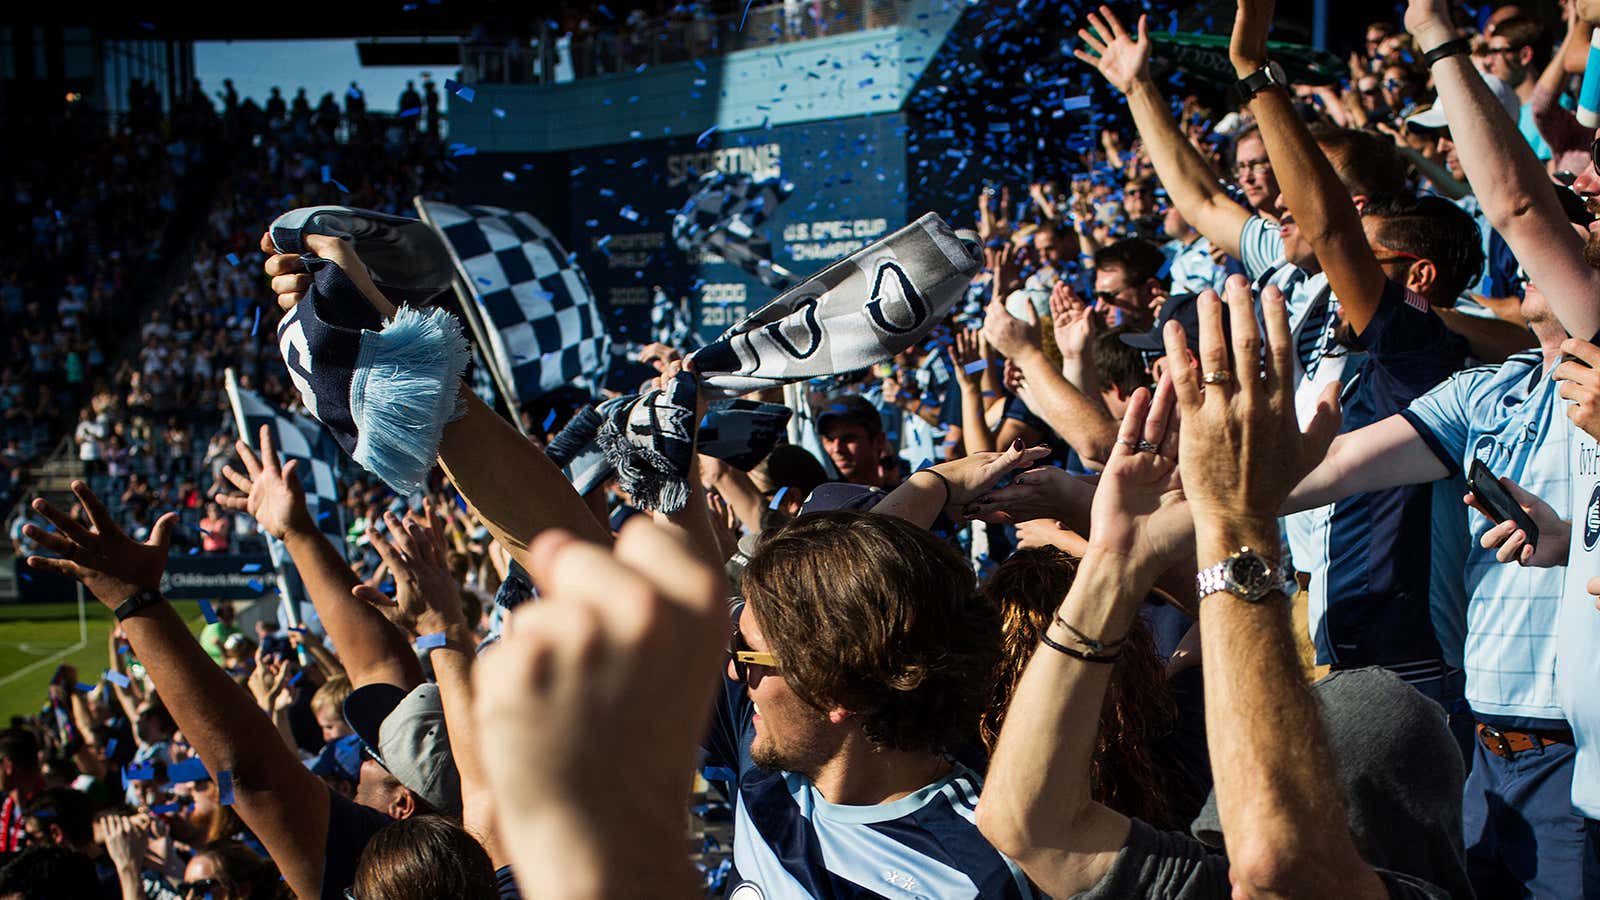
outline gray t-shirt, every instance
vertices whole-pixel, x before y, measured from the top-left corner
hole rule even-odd
[[[1232,894],[1227,857],[1186,834],[1158,830],[1134,818],[1127,841],[1104,877],[1092,889],[1074,895],[1077,900],[1120,900],[1131,897],[1161,897],[1173,900],[1230,900]],[[1377,873],[1394,899],[1401,900],[1449,900],[1446,892],[1428,883],[1412,877],[1378,869]]]

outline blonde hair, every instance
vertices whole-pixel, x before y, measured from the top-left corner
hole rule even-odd
[[[313,712],[330,711],[337,714],[342,712],[343,703],[353,690],[350,680],[344,675],[337,675],[325,682],[314,694],[310,703]]]

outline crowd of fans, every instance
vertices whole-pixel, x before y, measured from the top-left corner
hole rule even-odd
[[[0,895],[474,897],[537,895],[1211,896],[1600,897],[1600,709],[1593,695],[1600,586],[1600,303],[1600,162],[1572,108],[1600,7],[1574,2],[1558,24],[1506,6],[1468,22],[1442,0],[1411,0],[1402,23],[1374,23],[1341,86],[1288,85],[1268,56],[1271,0],[1241,0],[1228,49],[1243,100],[1226,112],[1164,95],[1151,73],[1148,22],[1089,12],[1076,55],[1127,99],[1128,124],[1026,191],[986,187],[969,234],[987,263],[958,308],[921,344],[868,370],[813,386],[799,442],[782,444],[751,471],[700,455],[681,511],[650,511],[613,481],[581,497],[542,450],[579,403],[525,411],[532,441],[473,396],[446,429],[429,491],[403,499],[369,478],[347,484],[349,541],[330,543],[268,440],[257,451],[214,430],[222,365],[286,408],[296,402],[260,332],[309,289],[304,259],[272,253],[264,265],[277,301],[256,324],[247,279],[221,257],[251,255],[272,212],[325,197],[323,166],[363,182],[351,204],[394,211],[433,183],[427,135],[396,127],[344,144],[298,120],[296,140],[248,150],[188,280],[78,430],[105,444],[72,512],[35,503],[34,565],[78,578],[118,619],[102,680],[58,671],[44,711],[1,734]],[[252,637],[225,608],[198,638],[155,588],[186,522],[138,494],[201,463],[192,491],[207,519],[282,540],[318,613],[320,632],[258,624]],[[684,805],[696,763],[735,831],[730,865],[694,871],[684,853]],[[185,454],[140,453],[142,472],[112,471],[111,443],[139,418]],[[659,343],[644,349],[659,386],[694,377],[693,357]],[[329,239],[309,247],[347,272],[364,272],[351,246]],[[376,310],[393,311],[369,280],[354,279]]]

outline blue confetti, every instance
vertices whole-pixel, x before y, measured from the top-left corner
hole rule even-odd
[[[262,567],[260,563],[248,563],[241,567],[241,572],[246,573],[253,573],[261,571]]]
[[[230,252],[225,255],[225,260],[232,266],[238,266],[240,262],[239,257],[234,253]]]
[[[963,368],[966,373],[972,374],[984,371],[988,366],[988,362],[984,360],[977,360],[967,364]]]
[[[256,307],[251,332],[251,337],[255,337],[259,328],[261,311],[260,307]]]
[[[188,783],[211,778],[201,758],[193,757],[180,762],[169,764],[166,769],[166,777],[168,782],[172,784]]]
[[[515,182],[517,178],[516,174],[508,170],[502,172],[501,176],[504,181],[511,182]]]
[[[111,670],[107,670],[104,675],[105,680],[117,686],[125,689],[129,687],[132,680],[122,673]]]
[[[337,180],[332,180],[331,182],[332,186],[342,193],[349,194],[350,190]]]
[[[769,505],[769,508],[775,510],[779,508],[788,489],[788,486],[783,486],[775,493]]]
[[[504,119],[508,116],[504,109],[496,107],[491,111],[496,118]]]
[[[405,118],[417,116],[421,113],[421,107],[413,107],[402,110],[398,113],[398,118]]]
[[[702,147],[708,146],[710,141],[711,136],[719,130],[719,126],[713,125],[700,134],[696,140],[696,145]]]
[[[447,642],[447,635],[443,632],[436,632],[432,633],[419,635],[414,643],[417,650],[427,650],[445,646]]]
[[[747,0],[746,5],[740,20],[738,31],[742,32],[744,26],[753,0]]]
[[[199,609],[207,624],[215,624],[220,620],[212,604],[207,600],[202,599],[198,601]]]
[[[548,433],[556,420],[557,416],[556,410],[551,409],[542,424],[542,430]]]
[[[328,184],[331,180],[331,167],[327,165],[322,165],[320,168],[321,183]]]
[[[475,95],[475,90],[469,86],[463,85],[449,78],[445,79],[445,88],[466,102],[473,102]]]

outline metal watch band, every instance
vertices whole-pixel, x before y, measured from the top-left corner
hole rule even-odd
[[[142,610],[158,603],[163,602],[164,598],[158,590],[145,590],[134,594],[117,606],[114,612],[116,620],[121,621]]]
[[[1298,587],[1293,570],[1285,561],[1280,561],[1271,566],[1263,587],[1259,590],[1252,590],[1233,581],[1232,572],[1234,563],[1242,557],[1253,557],[1265,563],[1265,559],[1261,554],[1249,547],[1244,547],[1215,564],[1199,571],[1196,575],[1197,598],[1202,599],[1216,593],[1228,592],[1248,602],[1257,602],[1275,591],[1283,593],[1287,597],[1292,597]]]

